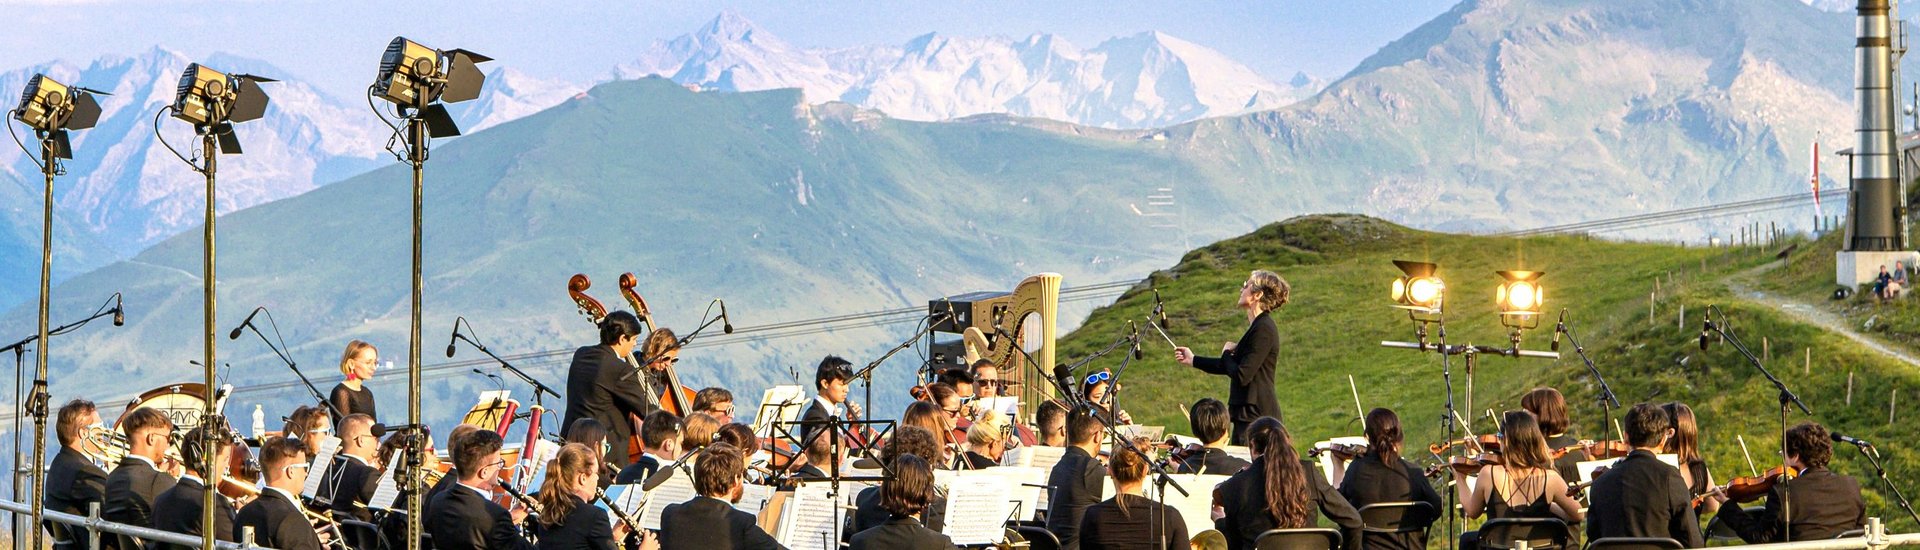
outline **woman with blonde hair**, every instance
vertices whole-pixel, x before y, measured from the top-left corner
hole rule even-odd
[[[1210,374],[1227,376],[1231,380],[1228,405],[1232,425],[1231,444],[1246,445],[1246,430],[1253,421],[1262,417],[1282,418],[1282,414],[1274,387],[1274,379],[1280,341],[1279,329],[1270,314],[1290,301],[1292,288],[1283,278],[1271,271],[1255,270],[1240,287],[1236,305],[1245,311],[1248,327],[1239,341],[1224,344],[1221,357],[1196,357],[1191,349],[1183,346],[1175,349],[1175,361]]]
[[[364,382],[373,376],[378,360],[378,351],[372,344],[359,340],[353,340],[347,344],[338,368],[345,379],[332,388],[328,402],[331,406],[330,419],[337,424],[343,417],[355,414],[364,414],[378,420],[373,392],[364,386]]]
[[[541,504],[540,526],[541,531],[537,547],[541,550],[615,550],[631,531],[624,522],[610,522],[609,517],[591,504],[598,490],[600,464],[599,451],[579,443],[571,443],[564,446],[548,464],[545,478],[535,499]],[[643,533],[642,547],[654,547],[651,535]]]

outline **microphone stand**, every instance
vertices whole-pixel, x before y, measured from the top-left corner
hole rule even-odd
[[[929,315],[926,322],[916,333],[865,366],[860,370],[852,374],[851,378],[863,381],[863,406],[865,411],[871,411],[871,401],[872,379],[873,372],[877,367],[896,354],[909,348],[921,338],[931,333],[935,324],[934,317],[944,315],[938,312]],[[867,448],[862,449],[863,453],[871,453],[870,447],[878,441],[867,441]],[[953,318],[949,314],[948,319]]]
[[[332,412],[334,418],[344,418],[344,413],[333,406],[297,366],[296,362],[288,356],[251,323],[246,323],[243,327],[249,329],[267,345],[289,369],[293,371],[304,386],[308,390],[312,398]]]
[[[1879,452],[1876,447],[1868,446],[1857,446],[1862,454],[1867,457],[1873,466],[1879,479],[1896,497],[1898,503],[1916,522],[1920,524],[1920,514],[1916,513],[1912,505],[1900,490],[1898,486],[1890,480],[1879,458]]]
[[[1711,320],[1713,313],[1720,312],[1724,320],[1726,314],[1714,305],[1709,305],[1706,313],[1705,330],[1716,334],[1744,356],[1748,362],[1772,383],[1778,391],[1779,408],[1781,457],[1787,456],[1786,435],[1788,428],[1789,404],[1795,405],[1805,414],[1809,416],[1814,415],[1806,404],[1778,378],[1766,368],[1760,359],[1749,350],[1739,338],[1722,324],[1716,323]],[[1791,503],[1789,499],[1782,503],[1784,512],[1782,517],[1791,517]],[[1790,525],[1784,525],[1783,530],[1784,538],[1791,540]]]
[[[662,352],[678,350],[685,347],[704,331],[723,318],[721,317],[715,317],[706,320],[692,332],[678,340],[671,346]],[[640,367],[622,376],[621,381],[637,376],[641,369],[645,367],[652,358],[637,355],[638,350],[636,349],[637,362]]]
[[[1604,433],[1605,429],[1612,423],[1611,411],[1615,408],[1621,406],[1616,395],[1610,387],[1571,329],[1565,322],[1561,320],[1556,328],[1572,345],[1576,353],[1582,360],[1588,371],[1595,378],[1600,390],[1600,404],[1603,409],[1603,423],[1600,427],[1600,432]],[[1563,318],[1566,310],[1563,308]],[[1621,434],[1616,435],[1623,438]]]
[[[37,425],[44,427],[49,411],[50,394],[48,390],[48,379],[46,369],[40,368],[37,373],[25,405],[29,415],[35,417]],[[19,426],[21,419],[17,414],[14,420],[13,455],[15,459],[13,481],[13,496],[18,499],[21,492],[19,472],[24,465],[20,437],[22,431]],[[23,376],[25,347],[39,340],[40,335],[36,334],[4,347],[0,347],[0,353],[12,350],[16,359],[16,402],[19,394],[18,382]],[[82,320],[57,327],[46,332],[48,336],[62,335],[79,328],[94,320],[114,314],[120,311],[118,307],[100,311]],[[35,477],[44,475],[36,462],[40,459],[35,456],[33,470]],[[36,430],[38,438],[44,438],[44,429]],[[31,503],[37,508],[42,504],[36,500]],[[18,523],[18,513],[14,519]]]
[[[465,341],[476,349],[489,357],[499,364],[506,370],[515,375],[523,381],[533,387],[535,391],[535,406],[543,408],[541,393],[554,396],[557,400],[562,397],[552,389],[492,352],[485,346],[471,339],[464,334],[456,334],[456,340]]]

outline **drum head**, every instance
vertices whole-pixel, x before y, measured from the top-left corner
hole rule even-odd
[[[114,423],[118,430],[126,416],[136,409],[144,407],[158,410],[166,415],[174,425],[176,433],[182,433],[199,426],[203,410],[206,405],[206,389],[203,383],[184,383],[160,387],[143,393],[140,397],[130,404]]]

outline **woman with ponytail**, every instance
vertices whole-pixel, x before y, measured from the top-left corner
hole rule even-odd
[[[1144,483],[1149,469],[1147,459],[1123,445],[1117,444],[1112,447],[1107,468],[1113,480],[1114,494],[1113,498],[1087,508],[1079,527],[1080,547],[1121,550],[1154,550],[1186,547],[1190,544],[1185,521],[1178,510],[1147,498],[1144,494]],[[1133,448],[1150,449],[1152,445],[1146,438],[1136,438]]]
[[[539,518],[541,533],[537,546],[541,550],[614,550],[620,547],[616,541],[624,539],[630,530],[623,524],[610,522],[607,514],[592,505],[598,486],[600,465],[599,451],[578,443],[571,443],[564,446],[548,464],[545,477],[535,498],[540,503],[542,512]]]
[[[1227,536],[1229,550],[1252,550],[1260,534],[1271,529],[1316,527],[1320,515],[1334,522],[1342,532],[1348,548],[1358,548],[1362,521],[1355,508],[1332,488],[1319,469],[1301,461],[1283,424],[1274,417],[1260,417],[1248,427],[1246,437],[1254,457],[1252,464],[1215,488],[1215,527]]]
[[[1400,420],[1394,411],[1376,407],[1365,417],[1365,435],[1368,442],[1368,452],[1357,458],[1349,465],[1339,492],[1352,505],[1357,508],[1373,504],[1393,502],[1426,502],[1431,506],[1428,523],[1445,509],[1441,498],[1424,476],[1421,468],[1402,458],[1403,436]],[[1421,550],[1426,548],[1427,537],[1424,530],[1410,533],[1365,533],[1364,546],[1370,550]]]

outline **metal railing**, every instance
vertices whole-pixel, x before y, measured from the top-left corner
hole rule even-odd
[[[100,550],[101,534],[106,533],[124,535],[145,541],[180,545],[198,548],[204,542],[202,537],[106,521],[100,517],[100,503],[90,503],[89,515],[81,516],[48,510],[44,512],[44,518],[48,521],[74,526],[74,533],[83,530],[89,533],[89,550]],[[272,550],[255,544],[252,527],[240,527],[240,537],[242,541],[238,543],[221,541],[216,543],[217,550]],[[16,522],[22,521],[33,511],[30,505],[8,500],[0,500],[0,510],[12,512]],[[28,528],[40,528],[35,525]]]
[[[1883,550],[1899,546],[1920,546],[1920,533],[1889,535],[1885,530],[1885,526],[1878,517],[1869,517],[1862,536],[1832,539],[1779,543],[1740,545],[1729,547],[1745,550]],[[1525,540],[1516,540],[1512,550],[1529,550],[1529,543]]]

